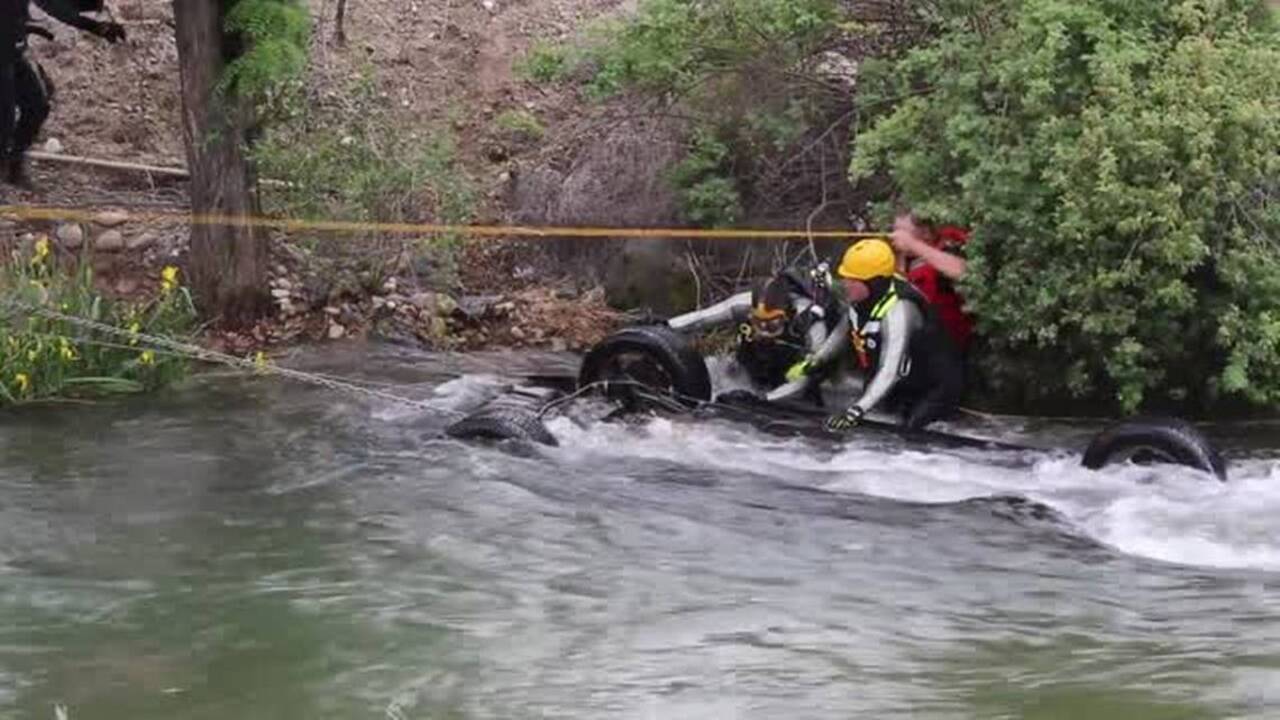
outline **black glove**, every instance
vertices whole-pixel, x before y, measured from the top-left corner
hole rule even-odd
[[[850,407],[842,413],[834,415],[828,418],[824,425],[829,432],[838,433],[842,433],[857,427],[862,422],[865,412],[861,407],[855,405]]]
[[[716,398],[717,402],[728,404],[754,404],[764,401],[764,398],[758,393],[750,389],[740,388],[724,392]]]
[[[114,22],[101,22],[94,28],[93,33],[113,44],[119,42],[126,40],[126,33],[124,27],[118,23]]]

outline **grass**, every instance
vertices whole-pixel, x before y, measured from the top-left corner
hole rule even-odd
[[[49,240],[42,236],[28,257],[15,253],[0,270],[0,406],[22,404],[40,400],[93,397],[133,393],[159,388],[187,375],[187,359],[149,348],[140,335],[186,338],[194,331],[196,314],[188,290],[180,285],[178,268],[168,267],[157,280],[157,292],[153,300],[140,304],[115,303],[94,291],[91,264],[84,257],[70,270],[62,270],[55,261]],[[79,320],[105,324],[117,329],[116,334],[85,327]]]

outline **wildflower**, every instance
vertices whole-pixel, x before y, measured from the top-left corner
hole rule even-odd
[[[161,273],[162,292],[169,293],[178,287],[178,277],[179,271],[177,267],[173,266],[165,266]]]
[[[35,362],[38,356],[37,350],[29,350],[27,354],[27,358],[29,362]]]
[[[261,373],[265,373],[268,367],[266,355],[263,351],[259,350],[254,357],[254,365],[257,372]]]
[[[70,362],[76,360],[77,356],[74,349],[67,339],[62,338],[60,344],[60,354],[63,359]]]
[[[15,376],[15,383],[19,389],[19,391],[24,393],[29,390],[31,383],[29,375],[25,373],[17,373]]]
[[[35,243],[33,255],[30,262],[33,266],[41,263],[50,255],[50,244],[47,235],[43,235]]]
[[[138,342],[138,334],[141,328],[140,323],[136,322],[131,323],[128,329],[131,336],[129,343],[131,345],[136,345]]]
[[[150,350],[143,351],[140,356],[139,361],[142,365],[154,365],[155,361],[155,357],[154,352]]]

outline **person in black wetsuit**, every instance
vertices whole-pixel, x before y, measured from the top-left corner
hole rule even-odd
[[[52,88],[47,76],[39,65],[27,56],[27,35],[36,34],[52,39],[52,35],[45,29],[31,23],[28,0],[0,0],[0,168],[9,184],[30,188],[25,166],[25,154],[33,143],[49,113]],[[57,20],[115,43],[125,39],[124,27],[114,22],[103,22],[87,17],[82,13],[102,10],[102,0],[35,0],[38,7]]]
[[[670,319],[666,325],[679,333],[690,334],[728,325],[737,325],[738,335],[734,356],[735,364],[746,373],[754,387],[764,392],[767,401],[804,400],[821,405],[820,384],[825,374],[800,372],[807,359],[834,357],[841,352],[841,339],[830,334],[830,328],[838,319],[840,309],[829,290],[829,279],[816,277],[807,280],[790,271],[783,271],[748,292],[737,294],[709,307]]]

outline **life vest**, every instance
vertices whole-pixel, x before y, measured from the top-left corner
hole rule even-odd
[[[864,371],[870,372],[878,368],[882,346],[882,322],[898,302],[909,302],[915,305],[924,319],[924,327],[909,340],[908,353],[912,372],[918,367],[933,368],[943,363],[950,364],[957,361],[956,348],[930,303],[916,287],[899,277],[894,277],[881,295],[850,306],[850,339],[853,347],[855,364]]]
[[[908,273],[908,279],[920,292],[937,313],[940,322],[961,352],[967,351],[973,332],[973,319],[964,309],[964,301],[951,280],[933,267],[923,263]]]
[[[967,352],[973,333],[973,319],[964,309],[964,301],[952,280],[927,263],[922,262],[908,272],[907,279],[918,288],[930,304],[936,309],[939,320],[954,342],[957,349],[962,353]],[[966,244],[969,238],[969,230],[951,225],[938,226],[935,232],[938,241],[943,248],[957,248]]]

